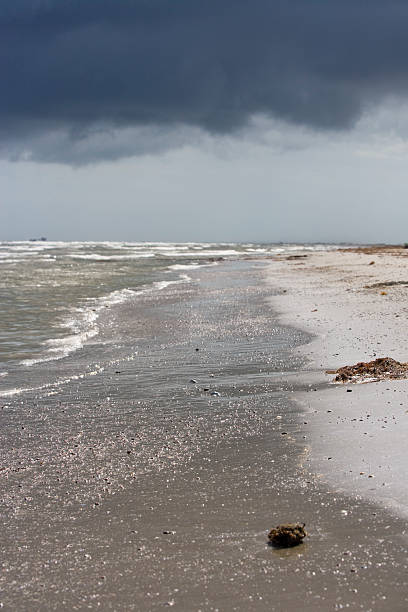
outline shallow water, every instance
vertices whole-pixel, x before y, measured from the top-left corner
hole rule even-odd
[[[43,362],[44,385],[49,383],[49,369],[47,363],[55,361],[83,348],[90,340],[97,341],[102,328],[107,321],[106,310],[115,305],[140,299],[146,294],[159,292],[169,286],[191,282],[190,272],[208,266],[217,266],[220,260],[232,260],[243,257],[258,258],[286,252],[333,248],[322,245],[280,245],[175,243],[69,242],[26,241],[22,242],[0,242],[0,394],[6,397],[31,385],[32,373],[27,369]],[[25,386],[18,381],[26,381]]]

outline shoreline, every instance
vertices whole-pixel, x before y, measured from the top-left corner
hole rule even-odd
[[[402,362],[408,361],[408,348],[405,342],[403,331],[408,315],[408,309],[405,304],[408,287],[407,250],[400,248],[370,247],[309,254],[299,259],[277,259],[268,267],[267,282],[272,286],[281,288],[280,295],[271,298],[270,302],[279,313],[279,321],[284,324],[293,325],[314,335],[312,341],[296,350],[309,360],[301,375],[311,388],[296,395],[305,413],[305,433],[310,441],[311,450],[307,467],[337,490],[355,497],[379,503],[389,511],[408,518],[408,492],[405,485],[406,463],[403,451],[408,434],[408,380],[385,380],[361,384],[349,383],[333,384],[334,375],[326,373],[344,366],[388,356]]]
[[[308,365],[302,351],[311,337],[295,327],[282,326],[270,306],[271,288],[264,283],[266,263],[226,262],[218,267],[200,270],[191,284],[169,288],[136,304],[123,304],[110,313],[112,344],[123,343],[122,353],[133,358],[109,361],[108,345],[87,347],[88,357],[104,354],[105,368],[94,375],[73,381],[46,396],[34,393],[9,401],[0,414],[1,464],[9,469],[2,474],[3,531],[2,536],[3,564],[1,603],[10,610],[161,610],[170,606],[180,612],[284,612],[351,609],[382,612],[385,601],[393,612],[405,612],[408,603],[405,522],[372,503],[337,493],[304,467],[307,461],[309,441],[304,438],[304,412],[295,398],[308,387],[301,379]],[[281,522],[305,522],[309,535],[300,547],[281,550],[268,546],[267,531]],[[60,366],[78,368],[78,358],[71,357]]]

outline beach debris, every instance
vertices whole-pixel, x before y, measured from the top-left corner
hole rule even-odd
[[[401,286],[408,286],[408,280],[402,280],[398,281],[390,281],[384,282],[386,281],[376,283],[369,285],[365,285],[364,288],[369,289],[383,289],[388,287]]]
[[[408,363],[399,362],[389,357],[382,357],[369,362],[360,362],[354,365],[342,367],[335,371],[334,382],[347,383],[353,382],[374,381],[393,379],[403,379],[408,378]]]
[[[175,531],[171,530],[163,530],[162,534],[165,535],[172,535],[176,533]]]
[[[305,523],[290,523],[286,524],[281,524],[276,527],[271,529],[268,535],[268,539],[271,545],[282,548],[287,547],[292,547],[300,544],[307,535],[305,528]]]
[[[217,391],[213,391],[212,393],[211,391],[211,396],[220,396],[220,393]]]
[[[371,265],[375,265],[375,261],[372,261],[368,264]]]
[[[190,381],[189,382],[193,384],[196,384],[197,382],[198,381],[194,379],[190,379]]]

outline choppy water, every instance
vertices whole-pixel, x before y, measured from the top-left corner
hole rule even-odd
[[[100,329],[99,320],[106,307],[135,299],[147,292],[158,292],[170,284],[190,282],[189,272],[203,266],[216,266],[220,259],[265,256],[302,249],[315,250],[334,248],[322,245],[294,245],[190,243],[67,242],[25,241],[21,242],[0,242],[0,378],[5,382],[10,373],[16,374],[19,368],[26,369],[36,364],[60,359],[83,347],[87,341],[97,336]]]

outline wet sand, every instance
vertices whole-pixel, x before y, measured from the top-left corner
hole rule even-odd
[[[318,435],[307,427],[303,405],[294,399],[312,396],[309,375],[327,392],[320,370],[311,368],[304,351],[310,350],[312,337],[296,328],[279,323],[268,301],[279,289],[278,276],[271,279],[276,291],[265,280],[272,264],[228,263],[199,272],[200,284],[169,290],[138,304],[123,306],[107,315],[106,345],[88,345],[89,357],[101,367],[67,384],[2,402],[1,423],[2,504],[3,508],[1,600],[5,610],[158,610],[169,607],[184,611],[289,610],[406,610],[408,602],[405,521],[377,503],[336,491],[332,483],[316,474],[313,443]],[[301,546],[288,550],[276,550],[267,545],[267,533],[272,526],[287,521],[305,521],[309,536]],[[61,370],[76,371],[80,356],[61,361]]]

